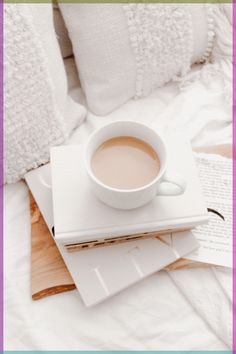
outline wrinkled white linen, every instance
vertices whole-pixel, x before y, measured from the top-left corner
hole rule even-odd
[[[27,189],[24,182],[5,186],[5,262],[5,350],[136,350],[225,350],[231,348],[231,275],[229,270],[216,268],[184,270],[167,272],[162,271],[142,281],[103,303],[92,308],[85,308],[76,290],[33,302],[30,296],[30,225]],[[231,143],[231,118],[224,105],[222,94],[222,86],[218,79],[211,79],[210,88],[199,82],[189,86],[187,90],[178,94],[177,84],[170,84],[141,101],[130,101],[114,112],[103,118],[89,113],[86,122],[73,134],[71,142],[82,142],[94,128],[108,121],[126,119],[142,121],[155,126],[157,130],[166,131],[171,129],[185,131],[194,146]],[[73,87],[73,95],[78,90]]]

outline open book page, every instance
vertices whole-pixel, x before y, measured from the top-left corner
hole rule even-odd
[[[208,224],[200,226],[193,230],[194,235],[200,243],[200,248],[192,253],[188,255],[187,259],[223,266],[230,267],[232,266],[232,160],[227,158],[216,155],[202,154],[195,154],[197,167],[198,165],[199,174],[207,206],[210,210],[210,219]],[[220,215],[216,214],[219,213],[224,217],[224,221]]]

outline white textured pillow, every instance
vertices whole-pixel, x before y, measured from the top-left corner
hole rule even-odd
[[[96,114],[105,115],[129,99],[135,97],[142,97],[147,95],[157,87],[161,86],[178,75],[183,76],[189,69],[190,65],[210,53],[210,43],[212,20],[210,15],[212,10],[208,4],[68,4],[60,4],[61,11],[70,35],[82,85],[85,92],[89,108]]]
[[[4,48],[4,96],[5,100],[4,111],[4,180],[9,183],[14,182],[23,177],[27,171],[49,161],[50,146],[62,143],[76,126],[84,119],[86,111],[84,107],[72,100],[67,93],[67,82],[64,65],[56,38],[54,29],[51,4],[5,4],[4,9],[5,15],[4,28],[5,35]]]

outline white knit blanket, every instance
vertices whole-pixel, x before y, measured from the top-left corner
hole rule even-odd
[[[14,182],[24,175],[27,170],[34,168],[48,161],[49,157],[49,147],[63,142],[66,136],[66,131],[61,114],[58,110],[56,103],[53,84],[47,66],[47,59],[40,42],[40,37],[34,27],[32,19],[29,10],[26,5],[5,4],[4,9],[4,15],[5,19],[4,24],[5,37],[4,44],[4,94],[5,98],[4,141],[4,180],[8,183]]]

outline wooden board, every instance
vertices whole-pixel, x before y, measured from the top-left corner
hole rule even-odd
[[[37,300],[47,296],[75,289],[75,285],[57,248],[55,243],[39,210],[38,207],[31,194],[30,195],[31,229],[31,290],[33,299]],[[167,270],[174,270],[201,267],[205,267],[210,266],[204,263],[195,262],[183,259],[181,259],[165,268]],[[206,147],[196,150],[200,152],[215,153],[231,158],[232,156],[232,147],[229,145],[220,145],[222,146],[210,147]]]
[[[75,285],[55,244],[49,232],[45,222],[32,195],[30,194],[31,229],[31,288],[32,298],[35,300],[51,295],[70,290],[75,289]]]

